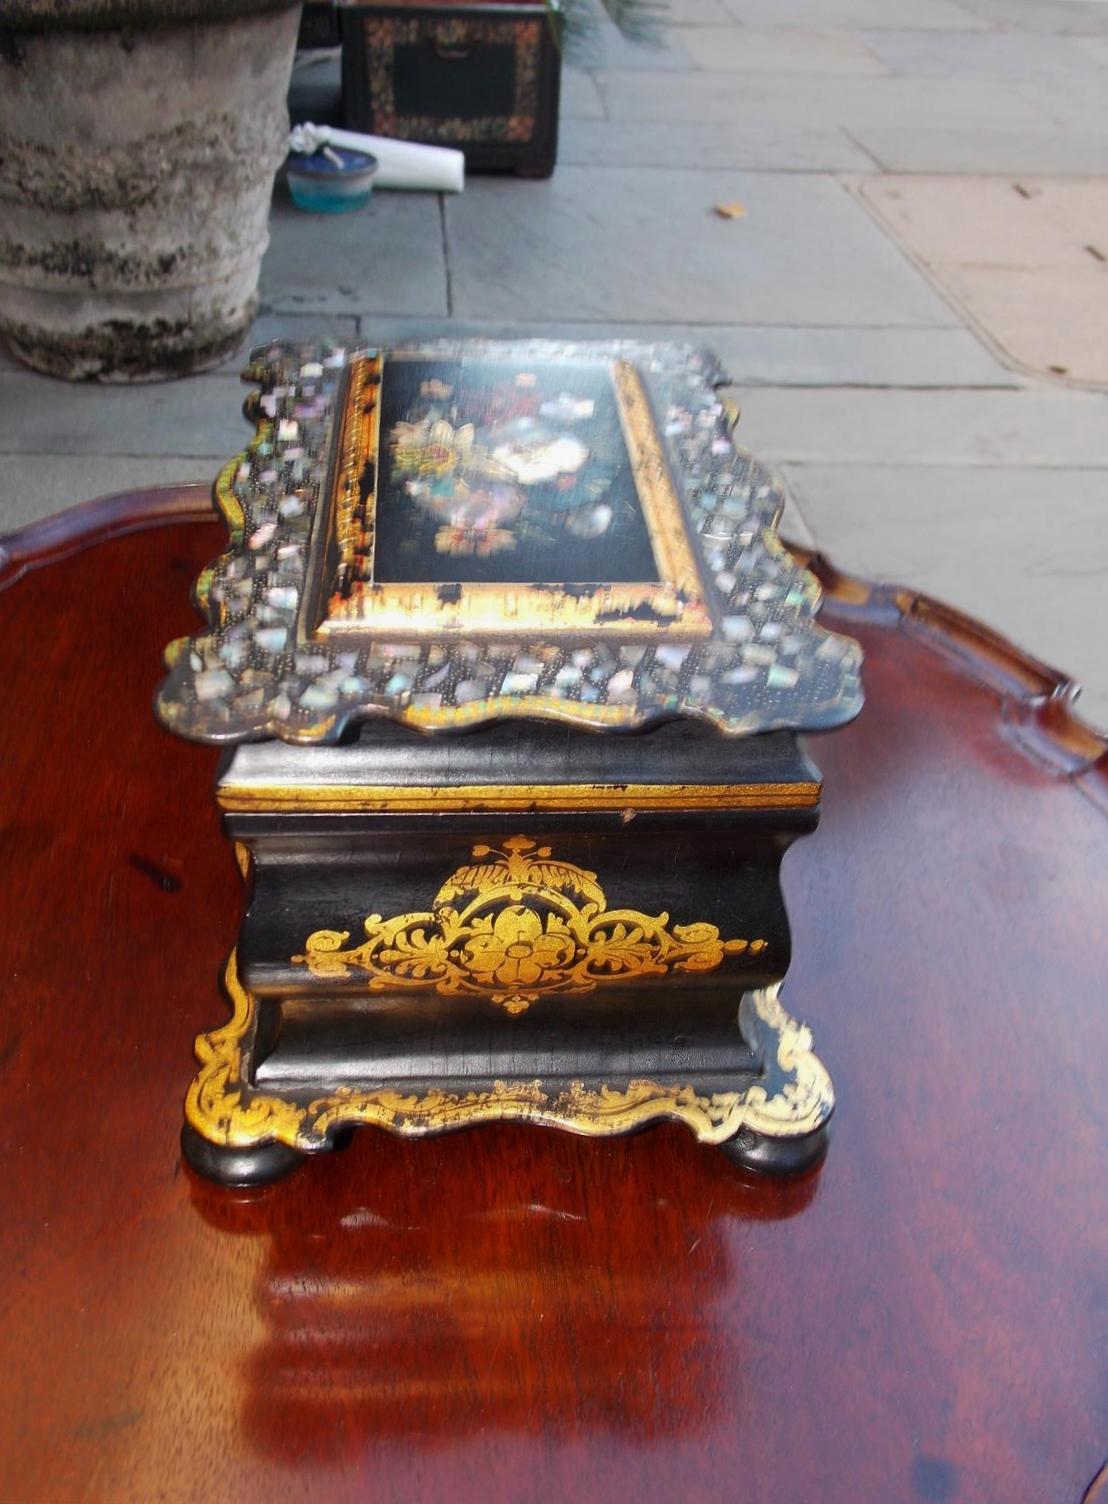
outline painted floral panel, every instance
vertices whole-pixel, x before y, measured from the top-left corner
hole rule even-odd
[[[659,575],[624,439],[608,365],[537,365],[529,370],[510,364],[394,360],[387,365],[382,394],[382,451],[372,578],[378,583],[438,582],[555,584],[658,581]]]

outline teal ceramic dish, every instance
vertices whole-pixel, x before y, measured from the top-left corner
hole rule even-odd
[[[316,213],[342,213],[362,208],[370,199],[378,166],[377,159],[369,154],[325,145],[311,155],[292,153],[287,160],[287,177],[293,201],[300,209]]]

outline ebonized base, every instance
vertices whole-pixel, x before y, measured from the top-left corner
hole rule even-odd
[[[250,890],[239,944],[225,971],[232,1020],[196,1042],[202,1069],[186,1100],[185,1156],[203,1175],[237,1185],[273,1179],[359,1125],[417,1137],[493,1121],[524,1121],[591,1136],[626,1133],[674,1119],[751,1169],[785,1173],[808,1167],[823,1153],[833,1091],[806,1029],[789,1018],[777,997],[791,949],[778,869],[786,848],[817,822],[819,778],[790,735],[763,736],[737,744],[683,722],[624,738],[505,722],[465,736],[427,738],[398,726],[367,726],[347,745],[330,748],[242,747],[221,774],[217,793]]]
[[[376,1126],[407,1136],[431,1135],[491,1121],[520,1121],[556,1127],[589,1137],[633,1133],[661,1121],[683,1121],[701,1142],[718,1146],[733,1161],[755,1171],[788,1175],[809,1168],[823,1156],[834,1099],[830,1078],[811,1048],[810,1031],[783,1011],[776,986],[744,994],[728,1049],[715,1044],[716,1070],[664,1074],[662,1078],[530,1075],[481,1079],[470,1076],[366,1078],[349,1040],[366,1022],[334,1009],[285,1048],[278,1071],[252,1064],[263,1051],[263,1036],[279,1028],[241,982],[234,954],[224,977],[234,1010],[230,1023],[196,1041],[202,1070],[188,1093],[182,1146],[186,1159],[200,1174],[229,1185],[261,1184],[284,1176],[306,1156],[343,1147],[354,1126]],[[336,1016],[346,1027],[341,1057],[330,1050]],[[727,1071],[717,1068],[726,1053],[733,1063]]]

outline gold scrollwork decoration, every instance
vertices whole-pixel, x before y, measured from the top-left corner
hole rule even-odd
[[[480,994],[518,1015],[544,994],[584,994],[602,985],[665,975],[671,970],[704,973],[716,970],[727,955],[758,954],[767,947],[765,939],[722,939],[717,926],[703,922],[670,925],[668,913],[652,916],[630,909],[611,909],[594,873],[553,856],[551,849],[521,835],[506,840],[502,850],[479,844],[473,848],[474,863],[458,868],[439,890],[429,911],[404,914],[388,919],[373,913],[364,920],[365,941],[347,948],[350,932],[320,929],[308,936],[304,952],[290,958],[320,978],[339,979],[358,972],[368,977],[368,990],[429,989],[443,995]]]
[[[307,1103],[254,1089],[249,1083],[251,1054],[257,1022],[257,1001],[239,978],[236,955],[231,953],[224,980],[234,1013],[222,1028],[197,1037],[196,1052],[202,1068],[186,1094],[185,1118],[204,1139],[220,1147],[249,1148],[274,1141],[307,1153],[323,1150],[336,1127],[373,1125],[404,1136],[421,1136],[492,1121],[526,1121],[589,1136],[619,1135],[662,1119],[684,1122],[702,1143],[720,1144],[745,1128],[775,1138],[800,1137],[821,1128],[832,1112],[834,1097],[828,1072],[812,1051],[810,1030],[789,1017],[780,1003],[777,985],[745,994],[742,1011],[744,1030],[760,1039],[767,1067],[761,1079],[733,1091],[701,1094],[693,1085],[638,1079],[622,1084],[590,1085],[577,1080],[558,1090],[548,1089],[541,1080],[497,1081],[484,1090],[454,1091],[433,1087],[420,1092],[384,1087],[341,1086]]]

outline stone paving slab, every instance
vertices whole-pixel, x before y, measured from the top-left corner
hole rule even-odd
[[[737,393],[743,412],[743,441],[773,462],[852,464],[1101,468],[1108,493],[1108,396],[1091,392],[1030,388],[1008,391],[930,391],[777,388],[751,387]]]
[[[1079,47],[1102,68],[1108,68],[1108,36],[1075,38],[1075,44]]]
[[[1108,130],[1101,134],[1081,134],[1044,121],[1044,127],[1036,131],[966,130],[859,126],[851,132],[854,141],[885,170],[907,172],[1085,175],[1102,172],[1108,162]]]
[[[297,210],[282,188],[276,191],[271,218],[271,242],[262,264],[260,296],[266,306],[280,311],[337,314],[370,310],[444,315],[448,312],[446,266],[439,201],[437,195],[394,192],[375,194],[365,210],[322,218]]]
[[[1098,265],[1108,264],[1108,190],[1102,179],[1045,180],[1029,175],[1008,177],[884,175],[858,183],[859,195],[904,242],[930,266],[947,264],[1026,268],[1048,265],[1085,270],[1094,259]]]
[[[1108,11],[1101,0],[958,0],[959,7],[988,25],[1049,35],[1108,35]]]
[[[1108,385],[1108,193],[1103,179],[904,175],[883,175],[859,180],[858,196],[926,269],[936,284],[1008,358],[1022,368],[1103,387]]]
[[[872,170],[873,158],[837,126],[814,130],[802,126],[716,123],[711,125],[693,121],[574,121],[563,121],[559,145],[559,162],[562,167],[575,165],[695,168],[725,168],[738,170],[848,172]]]
[[[722,0],[666,0],[665,9],[669,24],[676,26],[691,26],[727,24],[734,19],[726,8]]]
[[[548,184],[474,179],[463,195],[446,202],[453,308],[459,318],[578,320],[583,318],[710,323],[951,326],[957,318],[843,188],[826,177],[660,169],[563,167]],[[712,211],[715,204],[735,201],[747,206],[743,219],[723,220]]]
[[[1108,390],[1108,267],[1092,265],[1077,267],[1001,268],[953,267],[943,271],[943,285],[1015,366],[1029,372],[1058,377],[1082,385]]]
[[[23,370],[0,372],[0,410],[6,419],[0,431],[0,455],[90,455],[147,456],[153,461],[166,454],[174,457],[228,455],[242,447],[245,429],[240,412],[246,389],[234,375],[213,374],[177,381],[131,386],[66,383]],[[19,487],[22,460],[3,465],[0,482],[9,496]],[[151,465],[151,484],[157,484],[156,463]]]
[[[962,329],[765,328],[750,325],[705,332],[737,383],[826,387],[981,388],[1016,388],[1020,379],[969,332]]]
[[[982,30],[989,24],[954,0],[723,0],[730,14],[742,23],[752,25],[824,25],[845,28],[893,28]]]
[[[142,458],[92,454],[21,456],[15,473],[6,465],[0,477],[0,535],[74,505],[118,492],[179,483],[197,482],[210,485],[229,454],[203,456]]]
[[[1102,134],[1108,133],[1108,89],[1104,70],[1095,73],[1063,77],[1039,77],[1012,81],[1010,86],[1046,119],[1067,131]]]
[[[1004,32],[968,35],[964,32],[885,30],[863,30],[860,34],[869,50],[888,67],[903,74],[944,78],[966,74],[995,79],[1028,79],[1044,77],[1096,75],[1099,64],[1075,41],[1062,37]]]
[[[945,128],[1021,130],[1047,129],[1053,119],[1046,110],[1021,92],[1036,85],[964,77],[952,79],[836,77],[812,75],[729,73],[653,74],[614,72],[598,72],[596,78],[606,111],[612,119],[721,121],[732,123],[839,126],[852,130],[868,127],[933,128],[939,120]]]
[[[684,30],[678,27],[674,32],[698,68],[713,71],[760,71],[867,76],[881,76],[889,71],[874,52],[858,37],[840,30],[803,27],[771,27],[737,26],[733,25]]]
[[[1108,662],[1103,651],[1105,590],[1108,579],[1108,530],[1103,521],[1108,498],[1108,474],[1103,470],[925,466],[894,464],[879,467],[852,465],[786,465],[785,480],[819,547],[856,574],[918,588],[987,621],[1048,664],[1062,668],[1085,686],[1078,710],[1092,722],[1108,730]]]

